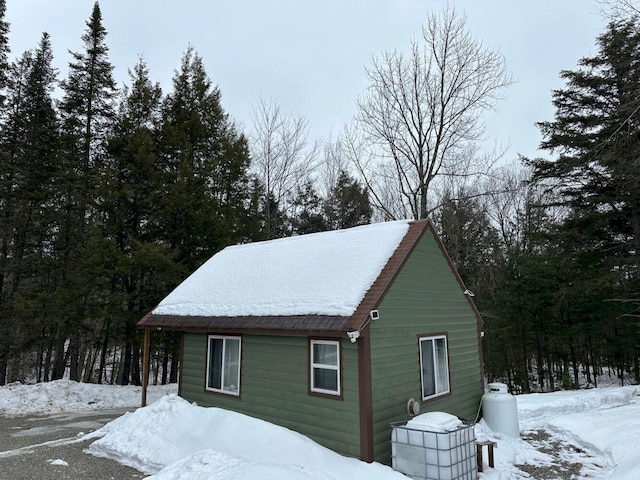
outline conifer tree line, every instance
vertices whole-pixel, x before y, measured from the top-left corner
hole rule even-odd
[[[540,122],[541,146],[550,158],[522,158],[522,167],[502,174],[501,184],[488,182],[480,196],[449,193],[437,216],[445,242],[485,319],[484,358],[488,380],[503,380],[519,392],[542,391],[598,384],[640,383],[640,188],[640,15],[626,13],[613,17],[596,40],[596,54],[579,60],[576,68],[559,73],[565,86],[554,91],[551,99],[556,112],[553,121]]]
[[[11,58],[4,0],[0,2],[0,382],[54,380],[67,375],[73,380],[124,384],[141,382],[141,335],[135,323],[174,287],[213,254],[228,245],[349,227],[380,220],[430,217],[484,319],[483,357],[487,381],[499,380],[522,392],[570,388],[600,382],[640,382],[640,290],[638,257],[640,235],[640,20],[635,11],[614,15],[596,41],[596,54],[559,73],[565,85],[551,94],[555,120],[539,123],[541,145],[549,158],[520,158],[496,169],[472,156],[483,128],[475,122],[511,82],[497,54],[484,50],[468,36],[455,12],[429,17],[423,36],[432,50],[456,58],[424,73],[435,65],[417,42],[408,60],[395,52],[383,55],[366,71],[373,88],[360,100],[355,122],[335,141],[309,142],[307,120],[283,112],[276,102],[259,99],[253,110],[253,129],[243,133],[221,106],[221,92],[208,77],[201,56],[191,47],[186,47],[168,91],[163,91],[142,59],[129,69],[129,81],[117,86],[109,58],[108,37],[97,2],[85,25],[82,51],[72,53],[65,79],[53,67],[51,40],[45,32],[33,49]],[[175,382],[178,374],[179,338],[170,332],[152,334],[152,382]],[[384,103],[408,98],[417,103],[407,105]],[[449,119],[445,129],[430,114]],[[447,85],[469,77],[476,83]],[[458,65],[461,71],[446,71],[445,65]],[[438,108],[424,108],[427,101],[435,101]],[[456,40],[450,45],[436,45],[444,39]],[[389,84],[400,94],[388,95]]]
[[[71,380],[125,384],[141,384],[141,342],[136,323],[178,283],[213,254],[228,245],[369,223],[371,215],[366,189],[339,167],[322,193],[314,180],[311,168],[287,184],[288,194],[275,197],[273,188],[267,189],[259,170],[252,167],[249,141],[221,106],[221,93],[207,76],[202,59],[192,47],[187,48],[174,75],[170,91],[162,92],[142,58],[129,72],[129,80],[123,87],[116,85],[99,3],[94,5],[82,36],[83,50],[71,53],[66,79],[53,68],[52,42],[45,32],[36,46],[11,61],[5,0],[0,0],[0,90],[2,94],[0,141],[0,385],[14,381],[48,381],[68,375]],[[153,336],[152,382],[176,382],[178,372],[179,338],[164,331]],[[301,151],[305,148],[304,128],[297,130]],[[280,125],[273,135],[284,132]]]

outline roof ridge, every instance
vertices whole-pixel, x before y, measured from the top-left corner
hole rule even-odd
[[[404,219],[399,220],[385,221],[372,223],[345,228],[307,233],[300,235],[294,235],[253,242],[242,243],[230,245],[222,249],[234,249],[252,246],[264,245],[283,242],[294,242],[304,238],[313,238],[324,235],[337,235],[348,234],[356,230],[367,229],[371,228],[371,229],[385,225],[404,223],[411,223],[415,220]]]

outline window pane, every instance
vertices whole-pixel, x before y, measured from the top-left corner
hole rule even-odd
[[[209,371],[207,387],[217,389],[221,389],[222,375],[222,365],[223,343],[222,339],[211,338],[209,344]]]
[[[312,340],[310,345],[311,351],[311,375],[310,384],[312,391],[319,391],[325,393],[335,394],[340,395],[340,357],[339,342],[335,341],[330,341]]]
[[[238,392],[240,361],[240,339],[225,339],[224,370],[224,381],[223,390],[233,392]]]
[[[423,397],[427,397],[436,394],[436,385],[433,358],[433,341],[429,339],[430,340],[422,340],[420,343],[421,347],[422,365]]]
[[[318,368],[313,368],[313,385],[315,389],[319,389],[333,391],[338,391],[338,370],[333,370]]]
[[[431,396],[447,393],[450,390],[449,379],[447,349],[447,344],[446,337],[434,337],[420,339],[420,350],[422,366],[422,394],[425,399]]]
[[[336,344],[331,344],[313,343],[313,363],[318,364],[338,366],[338,348]]]
[[[446,342],[444,338],[434,339],[435,346],[436,368],[436,373],[435,377],[436,385],[436,393],[441,393],[449,390],[447,370],[447,361]]]

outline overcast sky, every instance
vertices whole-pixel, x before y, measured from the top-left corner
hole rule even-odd
[[[285,111],[308,118],[312,137],[336,136],[355,111],[355,99],[366,87],[364,68],[373,56],[391,49],[408,50],[411,38],[417,36],[429,10],[441,11],[446,2],[438,0],[103,0],[100,4],[116,80],[120,83],[128,81],[127,69],[133,67],[141,55],[149,66],[152,80],[160,82],[165,92],[170,90],[172,77],[187,46],[191,43],[203,59],[208,75],[221,90],[223,106],[241,127],[249,128],[251,107],[260,97],[277,100]],[[455,0],[448,3],[467,16],[468,29],[488,47],[501,51],[516,82],[507,89],[497,111],[486,116],[489,136],[499,142],[512,145],[506,157],[514,160],[518,154],[534,156],[541,139],[533,122],[552,119],[551,90],[563,86],[558,77],[560,69],[576,69],[579,58],[596,54],[595,37],[602,31],[604,23],[595,0]],[[7,20],[11,23],[10,40],[12,58],[37,45],[43,31],[50,33],[61,78],[65,77],[70,56],[67,50],[82,51],[81,37],[93,6],[94,0],[7,0]]]

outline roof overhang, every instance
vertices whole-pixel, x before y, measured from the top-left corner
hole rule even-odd
[[[285,335],[344,335],[349,329],[352,317],[346,316],[323,316],[319,315],[297,316],[253,316],[231,317],[183,316],[154,315],[149,313],[138,323],[138,327],[162,330],[171,330],[215,333],[216,332]]]

